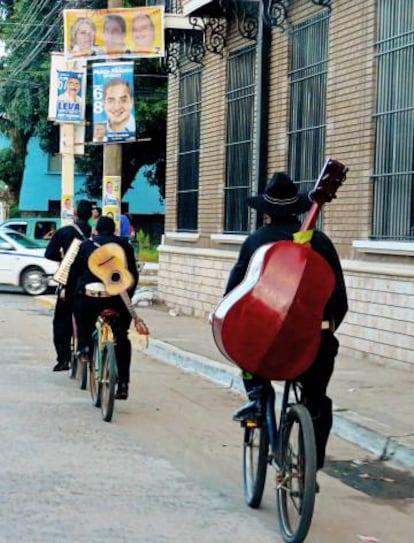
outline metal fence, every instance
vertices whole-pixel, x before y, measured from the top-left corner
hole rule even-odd
[[[177,231],[196,231],[198,227],[198,200],[199,178],[200,132],[201,97],[201,69],[181,74],[179,92],[179,145],[178,168],[177,211]]]
[[[293,27],[289,34],[289,47],[290,67],[289,71],[290,93],[288,172],[292,179],[299,183],[301,191],[306,192],[312,188],[325,160],[326,101],[327,91],[327,75],[329,32],[329,12],[325,11]]]
[[[248,231],[248,211],[245,201],[251,190],[252,176],[255,95],[256,87],[256,49],[250,46],[230,54],[227,66],[227,90],[226,94],[227,106],[226,168],[225,191],[225,217],[224,232],[229,233],[244,233]]]
[[[414,86],[413,82],[414,64],[414,0],[377,0],[377,38],[376,47],[377,69],[377,101],[375,117],[376,131],[374,171],[374,202],[372,232],[372,239],[397,240],[414,240]]]

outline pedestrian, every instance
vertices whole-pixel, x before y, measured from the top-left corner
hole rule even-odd
[[[126,214],[121,214],[120,219],[120,236],[128,240],[130,240],[131,226],[130,220]]]
[[[78,362],[83,363],[88,363],[93,349],[92,335],[99,312],[103,309],[115,309],[120,315],[117,328],[115,349],[118,369],[118,384],[116,394],[117,399],[125,400],[128,398],[130,374],[131,352],[131,344],[128,336],[128,332],[132,317],[120,295],[111,296],[106,292],[104,283],[89,270],[88,265],[89,257],[97,247],[110,243],[115,243],[121,246],[125,253],[128,270],[133,275],[133,283],[128,289],[128,296],[132,296],[135,290],[139,276],[132,247],[127,240],[115,235],[115,222],[107,216],[102,216],[96,225],[97,235],[81,244],[78,255],[70,269],[67,286],[67,295],[73,302],[74,313],[78,331],[78,341],[79,351]],[[138,332],[148,336],[148,330],[145,324],[139,320],[136,324]]]
[[[332,401],[327,395],[327,387],[334,369],[334,363],[338,350],[339,344],[334,334],[343,320],[348,308],[346,291],[343,274],[338,255],[330,239],[322,231],[315,230],[311,242],[312,247],[330,264],[336,279],[335,288],[325,307],[323,320],[329,322],[329,329],[321,330],[321,341],[318,353],[311,367],[296,379],[303,385],[303,397],[313,419],[317,450],[317,470],[324,466],[325,451],[332,424]],[[298,217],[313,205],[308,195],[298,194],[297,187],[284,172],[276,172],[264,190],[264,194],[250,197],[246,203],[263,215],[263,225],[247,237],[242,246],[236,263],[231,271],[225,291],[226,295],[243,280],[253,253],[261,246],[268,243],[292,239],[293,234],[299,230],[301,225]],[[243,420],[252,414],[261,415],[261,400],[266,387],[271,386],[269,381],[259,376],[242,371],[243,381],[249,402],[234,413],[233,420]]]
[[[57,357],[57,362],[52,371],[61,371],[68,370],[71,358],[71,340],[73,331],[72,320],[72,308],[69,302],[65,296],[65,289],[61,284],[57,289],[57,296],[54,313],[53,322],[53,340]],[[86,200],[80,200],[76,207],[74,224],[61,227],[53,234],[45,251],[45,257],[54,261],[61,262],[64,256],[68,250],[74,238],[82,239],[86,239],[90,236],[91,228],[88,223],[91,216],[91,203]]]
[[[95,235],[96,233],[96,225],[98,220],[102,214],[102,209],[96,205],[92,205],[92,209],[91,213],[92,213],[91,217],[88,222],[91,227],[92,231],[92,234]]]

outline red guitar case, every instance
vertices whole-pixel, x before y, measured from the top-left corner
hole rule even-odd
[[[253,256],[244,280],[224,298],[215,311],[213,321],[213,336],[220,351],[228,358],[244,370],[272,380],[286,380],[295,378],[306,370],[313,362],[319,347],[324,308],[335,286],[335,276],[329,264],[308,244],[304,245],[289,241],[282,241],[263,246],[257,250]],[[260,276],[256,283],[256,278],[258,271]]]
[[[214,339],[221,353],[244,370],[271,380],[291,380],[298,376],[312,365],[320,345],[322,320],[325,306],[333,291],[336,279],[333,270],[323,257],[314,250],[309,243],[301,243],[294,241],[281,241],[261,246],[253,255],[243,281],[222,299],[214,311],[211,321]],[[324,202],[331,201],[345,177],[347,168],[338,162],[328,158],[312,192],[314,203],[299,231],[304,232],[314,228],[318,214]]]

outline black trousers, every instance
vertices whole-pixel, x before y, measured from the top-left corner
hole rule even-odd
[[[308,409],[312,417],[315,433],[317,453],[317,469],[321,469],[324,464],[326,447],[333,421],[332,408],[332,401],[327,395],[327,388],[334,369],[335,358],[338,351],[339,343],[333,333],[327,330],[322,332],[322,336],[320,348],[313,364],[309,369],[296,379],[302,384],[304,402]],[[249,397],[249,392],[253,390],[257,391],[257,387],[263,387],[263,391],[269,385],[269,381],[253,374],[250,378],[243,378],[246,391]]]
[[[116,344],[115,349],[117,361],[119,382],[128,384],[130,379],[131,345],[128,335],[128,331],[132,319],[122,299],[118,296],[103,298],[99,298],[89,297],[82,294],[75,296],[73,308],[77,326],[78,344],[79,350],[87,348],[90,354],[93,350],[93,342],[92,335],[95,329],[95,324],[97,317],[102,310],[108,308],[117,310],[120,314],[120,318],[114,330],[116,337]]]
[[[59,297],[59,290],[58,292],[55,306],[53,322],[53,340],[57,356],[57,361],[61,363],[70,361],[71,357],[71,340],[73,331],[72,318],[72,308],[70,303]]]

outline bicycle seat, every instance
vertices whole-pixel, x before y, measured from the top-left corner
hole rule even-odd
[[[104,321],[111,322],[118,319],[120,317],[120,313],[116,310],[107,308],[109,309],[103,309],[99,314],[99,315]]]

